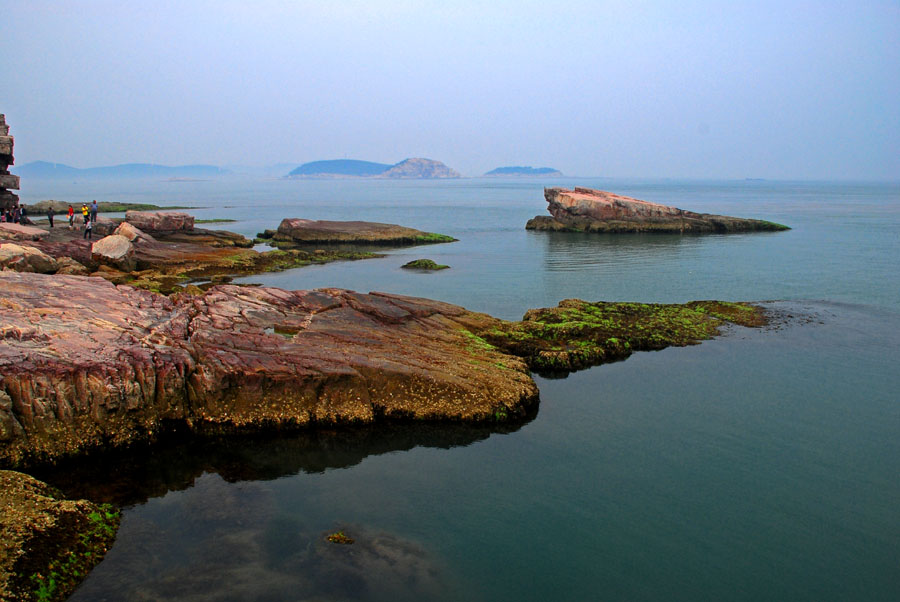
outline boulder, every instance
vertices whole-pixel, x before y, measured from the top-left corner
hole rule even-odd
[[[147,234],[129,222],[121,222],[112,234],[123,236],[133,243],[139,241],[148,242],[152,242],[156,241],[153,237]]]
[[[89,274],[88,268],[71,257],[64,256],[56,259],[58,267],[57,274],[64,275],[85,275]]]
[[[33,241],[40,240],[48,234],[47,231],[37,227],[13,223],[0,222],[0,239],[27,241]]]
[[[409,245],[456,241],[452,237],[418,230],[397,225],[372,222],[354,221],[333,221],[291,218],[283,220],[271,237],[275,242],[301,245],[347,243],[397,245]]]
[[[6,268],[20,272],[53,273],[57,271],[58,267],[57,261],[49,255],[36,248],[12,243],[0,244],[0,268]]]
[[[123,271],[131,271],[135,269],[136,265],[134,254],[134,247],[131,241],[123,235],[114,234],[105,237],[92,244],[91,251],[92,260],[107,265],[112,266]]]
[[[94,222],[92,227],[93,229],[93,236],[107,236],[114,233],[120,222],[116,220],[99,216]]]
[[[378,293],[362,294],[340,289],[301,291],[219,285],[198,296],[182,295],[172,298],[127,286],[116,286],[100,278],[0,272],[0,305],[7,309],[0,332],[0,388],[12,401],[4,416],[11,439],[0,443],[0,466],[35,458],[52,459],[97,447],[113,447],[153,438],[165,424],[181,424],[188,428],[221,430],[278,426],[296,428],[314,424],[369,423],[389,417],[420,420],[495,421],[522,415],[537,399],[537,389],[524,362],[489,346],[470,332],[474,324],[491,326],[497,320],[442,302]]]
[[[194,217],[186,213],[180,212],[146,211],[127,211],[125,217],[125,221],[145,232],[150,233],[165,232],[188,231],[193,230],[194,226]]]
[[[560,188],[546,188],[544,194],[552,217],[538,216],[528,222],[525,229],[538,230],[594,232],[626,232],[715,233],[788,230],[787,226],[762,220],[739,218],[710,214],[702,214],[594,189],[576,187],[572,190]]]

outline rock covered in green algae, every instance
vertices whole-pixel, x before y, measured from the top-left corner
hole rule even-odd
[[[409,262],[400,267],[405,269],[422,270],[437,270],[448,269],[449,265],[438,264],[432,260],[428,259],[418,259]]]
[[[119,521],[119,512],[110,506],[94,504],[86,500],[66,500],[61,493],[45,483],[22,473],[0,470],[0,599],[7,601],[64,600],[84,578],[89,570],[100,561],[114,540]]]
[[[592,303],[576,299],[568,299],[559,303],[558,307],[529,310],[520,322],[507,322],[479,330],[478,334],[492,345],[506,352],[523,358],[533,370],[547,373],[572,371],[603,363],[625,359],[635,351],[658,350],[671,346],[693,345],[717,335],[721,326],[727,322],[750,327],[762,326],[767,322],[762,308],[750,304],[713,301],[696,301],[684,304]]]

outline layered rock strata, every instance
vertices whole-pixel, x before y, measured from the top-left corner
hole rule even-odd
[[[698,213],[594,189],[576,187],[572,190],[560,188],[546,188],[544,194],[551,216],[538,216],[528,221],[525,229],[576,232],[612,232],[715,233],[788,230],[787,226],[767,221]]]
[[[194,229],[194,217],[186,213],[169,211],[127,211],[125,217],[125,221],[145,232],[153,234],[158,233],[166,233],[186,231],[190,231]]]
[[[289,218],[283,220],[276,231],[266,230],[260,237],[271,240],[274,245],[282,248],[294,246],[305,246],[321,244],[339,244],[410,245],[431,243],[452,242],[457,239],[444,235],[427,232],[392,224],[358,221],[332,221]]]
[[[114,285],[99,278],[2,272],[0,276],[0,341],[0,464],[51,460],[97,447],[113,447],[152,438],[170,422],[213,431],[243,427],[290,427],[322,423],[373,422],[385,417],[430,420],[493,420],[521,414],[537,399],[537,389],[523,361],[492,348],[470,332],[500,321],[441,302],[377,293],[363,294],[337,289],[287,292],[279,289],[217,286],[202,295],[171,298],[130,287]]]
[[[14,137],[9,135],[9,127],[6,123],[4,114],[0,114],[0,210],[5,210],[13,208],[17,205],[19,200],[18,196],[9,190],[18,190],[20,186],[19,177],[11,174],[8,170],[9,166],[14,164]]]

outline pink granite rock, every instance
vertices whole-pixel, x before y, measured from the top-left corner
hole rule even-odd
[[[546,188],[544,194],[551,216],[537,216],[527,222],[526,229],[535,230],[620,233],[629,232],[694,233],[716,233],[789,230],[787,226],[767,221],[710,214],[700,214],[690,211],[598,190],[577,187],[572,190],[560,188]]]
[[[194,217],[188,214],[180,212],[160,211],[126,211],[125,221],[133,225],[143,231],[148,233],[165,232],[171,232],[189,230],[193,230],[194,226]]]
[[[21,272],[52,273],[58,269],[57,261],[49,255],[33,247],[11,243],[0,244],[0,269],[6,268]]]
[[[112,266],[123,271],[132,271],[136,267],[134,247],[131,241],[123,235],[114,234],[105,237],[92,244],[91,251],[92,260],[103,264]]]
[[[320,423],[372,422],[385,417],[456,420],[493,420],[496,414],[520,415],[537,397],[537,388],[522,360],[487,347],[474,347],[467,326],[496,319],[448,304],[416,298],[333,289],[291,292],[272,288],[217,286],[200,296],[183,295],[175,299],[94,278],[0,272],[0,389],[11,401],[0,405],[0,465],[31,459],[50,459],[98,446],[115,446],[153,437],[167,420],[199,428],[298,426]]]
[[[47,235],[47,231],[37,227],[13,223],[0,222],[0,239],[30,241],[39,240]]]

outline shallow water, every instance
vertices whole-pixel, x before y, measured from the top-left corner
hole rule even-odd
[[[464,180],[456,182],[301,181],[96,184],[84,198],[75,183],[27,191],[33,198],[124,200],[203,205],[197,216],[240,219],[225,227],[248,234],[275,226],[282,217],[386,221],[453,235],[458,243],[395,250],[383,258],[313,267],[244,279],[289,288],[333,286],[440,298],[509,319],[567,297],[673,303],[692,299],[781,300],[768,306],[785,318],[766,330],[732,329],[722,338],[691,347],[646,353],[556,380],[538,379],[542,397],[538,414],[501,432],[455,426],[325,431],[294,437],[177,443],[56,475],[66,491],[127,504],[117,542],[72,600],[505,599],[695,599],[891,600],[900,589],[900,372],[896,368],[900,339],[900,186],[881,184],[816,184],[755,182],[529,181]],[[588,236],[524,232],[524,221],[545,211],[541,184],[593,186],[689,209],[777,221],[794,227],[790,232],[723,236]],[[452,267],[433,274],[407,273],[398,266],[424,256]],[[358,541],[349,547],[326,544],[322,538],[339,528]]]

